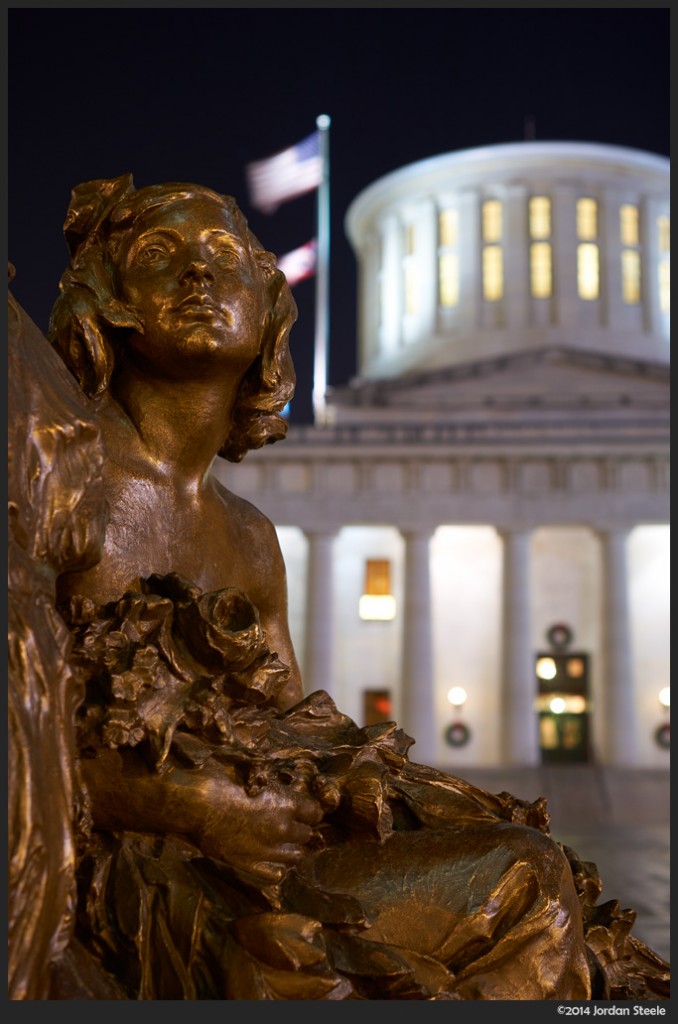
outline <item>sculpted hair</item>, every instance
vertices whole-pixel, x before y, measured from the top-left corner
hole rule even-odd
[[[276,268],[274,255],[263,248],[248,226],[234,199],[194,184],[168,183],[135,189],[130,173],[113,179],[98,179],[74,187],[63,231],[70,251],[70,266],[62,276],[50,319],[49,339],[89,397],[101,396],[108,390],[114,369],[116,349],[130,331],[144,331],[133,310],[119,298],[115,258],[122,242],[144,211],[194,197],[209,197],[227,209],[259,269],[268,301],[258,356],[244,376],[235,402],[232,428],[219,451],[219,456],[238,463],[250,449],[285,438],[288,422],[280,414],[294,393],[295,375],[289,348],[289,333],[297,315],[297,307],[284,275]]]

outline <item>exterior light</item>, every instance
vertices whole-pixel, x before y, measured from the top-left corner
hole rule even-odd
[[[536,669],[538,677],[545,680],[549,680],[555,678],[557,671],[556,664],[553,658],[549,657],[542,657],[537,660]]]
[[[462,686],[454,686],[448,691],[447,698],[450,704],[456,707],[460,707],[467,701],[467,692]]]
[[[586,712],[588,707],[587,699],[584,696],[576,694],[541,694],[535,699],[534,708],[537,712],[545,713],[549,712],[559,714],[566,712],[566,713],[578,715]]]
[[[581,678],[585,672],[585,667],[584,662],[581,658],[573,657],[567,660],[566,670],[569,677],[576,679]]]
[[[359,614],[361,619],[368,621],[372,620],[389,621],[394,619],[396,612],[396,605],[395,598],[390,595],[377,595],[363,594],[359,600]]]
[[[391,591],[391,582],[390,561],[383,559],[369,559],[366,563],[364,592],[359,600],[359,615],[362,620],[368,620],[389,621],[394,619],[396,614],[396,603]]]
[[[664,707],[669,708],[670,706],[670,687],[667,686],[662,688],[659,692],[658,696],[660,704]]]

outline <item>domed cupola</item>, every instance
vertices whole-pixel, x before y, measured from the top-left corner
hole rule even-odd
[[[355,198],[346,215],[346,230],[359,262],[359,379],[384,379],[536,350],[567,349],[667,364],[669,360],[669,159],[629,148],[574,142],[530,142],[484,147],[449,153],[406,166],[376,181]]]

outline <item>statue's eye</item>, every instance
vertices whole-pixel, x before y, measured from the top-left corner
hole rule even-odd
[[[137,251],[136,260],[144,266],[154,266],[166,263],[169,259],[172,252],[172,248],[169,243],[161,240],[153,240],[142,245]]]
[[[239,262],[239,254],[232,246],[224,245],[214,248],[212,254],[215,261],[221,266],[227,268],[231,268],[237,266]]]

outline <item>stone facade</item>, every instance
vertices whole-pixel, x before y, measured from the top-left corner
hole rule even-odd
[[[609,765],[667,766],[668,750],[655,742],[656,729],[668,719],[656,696],[668,684],[669,332],[658,264],[668,257],[659,236],[668,221],[668,161],[650,154],[586,144],[526,143],[450,154],[401,169],[369,187],[350,207],[346,223],[360,266],[359,376],[346,387],[330,389],[326,424],[291,427],[285,443],[251,453],[241,466],[217,461],[215,472],[228,487],[255,502],[277,525],[288,569],[291,627],[308,690],[327,689],[344,711],[361,721],[365,690],[389,691],[396,721],[417,740],[411,756],[426,763],[486,766],[538,764],[547,754],[537,712],[536,655],[551,650],[545,636],[555,623],[569,625],[571,650],[588,658],[587,741],[575,757]],[[357,616],[366,560],[387,559],[397,608],[393,621],[363,621]],[[577,200],[583,196],[596,205],[597,296],[587,300],[578,295]],[[485,298],[482,211],[487,196],[501,201],[503,279],[499,297]],[[533,297],[530,202],[533,195],[549,200],[550,296]],[[441,211],[454,208],[458,256],[453,306],[441,306]],[[623,291],[621,206],[637,210],[632,266],[640,269],[638,293]],[[453,721],[467,726],[466,742],[451,749],[445,737]],[[469,694],[462,709],[451,708],[446,692],[458,684]]]

